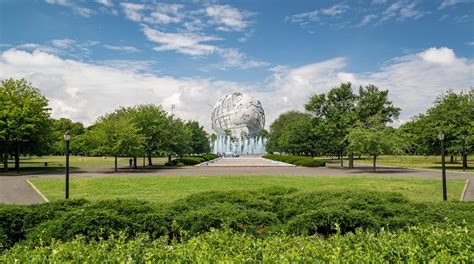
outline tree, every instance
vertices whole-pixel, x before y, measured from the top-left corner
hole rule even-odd
[[[115,157],[115,164],[114,169],[118,172],[117,159],[120,156],[131,156],[135,157],[144,151],[142,148],[145,140],[139,129],[135,125],[130,117],[123,114],[123,112],[119,110],[111,114],[108,114],[99,118],[93,129],[89,132],[90,140],[95,141],[96,152],[104,154],[109,154]]]
[[[338,154],[341,158],[341,167],[343,163],[342,157],[345,153],[348,145],[347,136],[350,130],[357,123],[365,127],[369,126],[369,121],[372,117],[377,116],[380,124],[384,125],[399,117],[400,109],[393,106],[392,102],[388,99],[388,90],[382,91],[374,85],[370,84],[364,87],[360,86],[358,95],[353,93],[351,83],[343,83],[338,87],[333,88],[326,94],[314,95],[305,106],[306,110],[326,124],[318,123],[321,127],[324,127],[328,133],[328,151]],[[349,167],[353,168],[353,154],[349,152]]]
[[[136,126],[140,131],[144,138],[143,147],[148,159],[148,165],[152,166],[152,156],[156,154],[161,154],[168,144],[171,125],[171,119],[161,106],[156,106],[152,104],[148,104],[146,105],[140,105],[128,110],[134,113],[134,122]]]
[[[376,171],[376,158],[380,155],[401,153],[403,144],[399,137],[394,133],[394,129],[379,125],[370,125],[367,127],[360,122],[357,127],[351,129],[346,138],[349,143],[348,148],[353,153],[364,155],[373,155],[373,170]],[[380,119],[375,122],[377,123],[381,122]]]
[[[453,155],[461,154],[463,169],[466,170],[468,165],[467,160],[468,154],[474,152],[474,142],[473,138],[474,132],[474,125],[472,120],[474,120],[474,89],[467,92],[456,93],[451,91],[441,95],[436,99],[433,106],[427,110],[425,114],[418,115],[398,129],[398,133],[410,143],[409,153],[428,155],[438,155],[441,151],[441,144],[437,137],[441,131],[445,134],[446,153],[451,154],[451,161],[454,162]]]
[[[24,79],[17,80],[11,79],[1,81],[0,92],[0,142],[4,165],[4,170],[8,170],[8,153],[14,153],[15,157],[15,168],[19,173],[20,163],[20,153],[43,154],[47,149],[51,140],[50,135],[50,116],[47,99],[40,93],[40,90],[34,87]]]
[[[293,124],[299,119],[303,117],[307,116],[307,114],[295,111],[291,111],[281,114],[270,126],[270,131],[268,139],[266,145],[266,150],[272,152],[287,152],[288,150],[287,146],[284,145],[282,138],[288,129]]]
[[[393,105],[388,96],[388,90],[381,90],[375,85],[370,84],[364,87],[360,86],[358,95],[357,96],[357,102],[355,108],[356,114],[356,118],[363,126],[368,127],[370,124],[372,117],[377,116],[381,124],[386,124],[392,122],[399,117],[401,109],[394,106]]]
[[[61,154],[61,155],[65,153],[65,148],[64,135],[65,131],[69,130],[71,134],[71,152],[75,154],[79,153],[78,145],[78,141],[82,139],[78,136],[84,133],[84,127],[82,123],[78,122],[73,122],[72,120],[65,118],[58,119],[52,119],[52,132],[54,140],[52,146],[52,150],[51,150],[53,154]]]
[[[191,136],[190,149],[190,153],[195,154],[205,153],[209,153],[210,151],[210,144],[207,133],[205,131],[203,127],[196,121],[188,121],[185,125],[186,129],[190,132]]]

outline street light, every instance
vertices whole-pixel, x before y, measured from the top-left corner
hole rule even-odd
[[[66,142],[66,183],[65,198],[68,199],[69,197],[69,147],[70,137],[70,132],[71,131],[67,130],[64,135],[64,138]]]
[[[441,132],[438,134],[438,138],[441,142],[441,147],[442,165],[442,175],[443,193],[443,202],[446,202],[447,200],[447,195],[446,180],[446,176],[445,157],[445,150],[444,141],[445,137],[444,133]]]

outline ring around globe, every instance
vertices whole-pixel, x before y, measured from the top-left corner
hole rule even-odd
[[[212,144],[213,152],[219,154],[227,153],[240,154],[261,154],[265,152],[264,146],[265,140],[260,134],[264,127],[265,123],[265,114],[260,102],[251,96],[240,93],[233,93],[220,98],[215,105],[211,115],[212,127],[217,134],[217,139]]]

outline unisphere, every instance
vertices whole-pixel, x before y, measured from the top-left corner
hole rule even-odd
[[[233,93],[225,96],[218,100],[211,115],[212,127],[217,134],[217,139],[211,145],[214,153],[219,154],[227,153],[240,154],[260,154],[265,153],[265,139],[261,134],[265,124],[265,114],[260,102],[251,96],[240,93]]]

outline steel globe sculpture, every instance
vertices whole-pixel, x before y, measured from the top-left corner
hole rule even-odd
[[[212,143],[213,147],[214,153],[255,154],[260,154],[265,152],[264,147],[265,139],[261,137],[259,132],[263,130],[265,123],[265,114],[260,102],[251,96],[240,93],[233,93],[225,96],[218,100],[211,115],[212,127],[218,136],[216,141]]]

